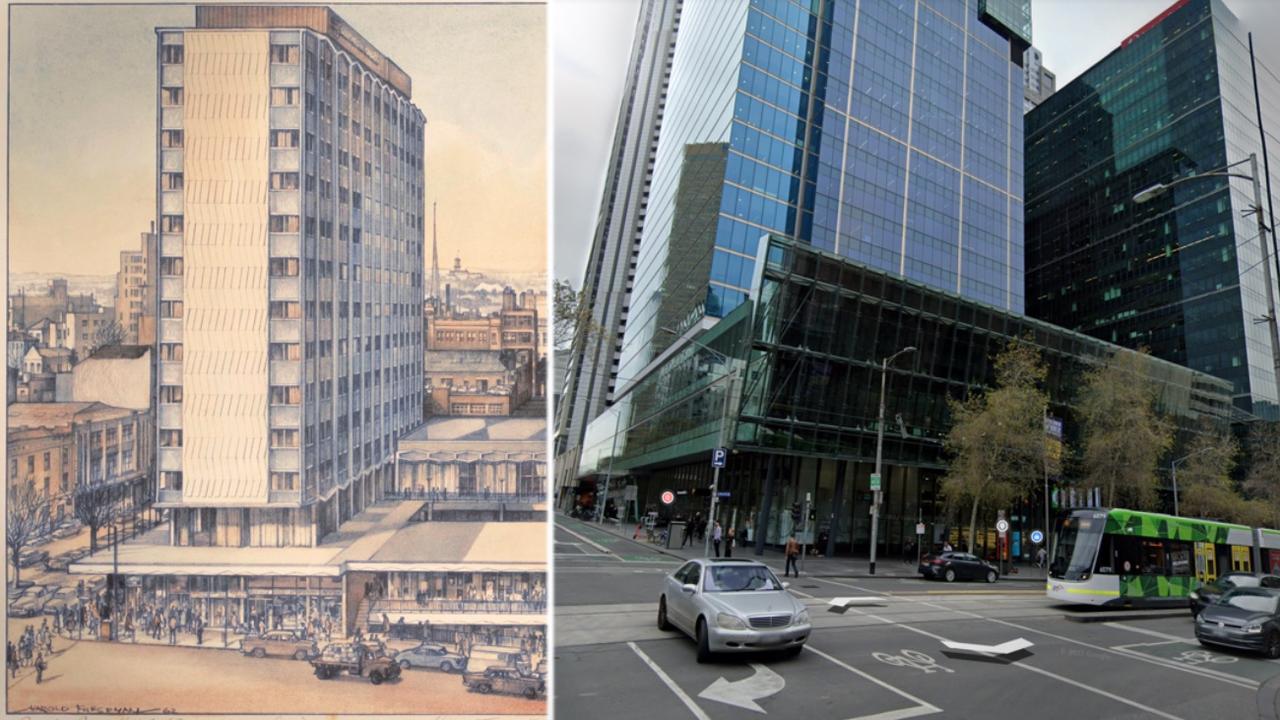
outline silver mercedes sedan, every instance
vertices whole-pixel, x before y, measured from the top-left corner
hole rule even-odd
[[[657,624],[664,631],[677,629],[696,639],[698,663],[707,662],[716,652],[749,652],[784,650],[793,655],[800,653],[811,631],[810,617],[803,604],[793,597],[767,566],[753,559],[696,559],[690,561],[665,578],[658,611]]]

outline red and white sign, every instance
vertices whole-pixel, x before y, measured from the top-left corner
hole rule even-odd
[[[663,504],[668,505],[672,504],[675,499],[675,495],[672,491],[668,490],[662,492],[661,496],[661,500]]]

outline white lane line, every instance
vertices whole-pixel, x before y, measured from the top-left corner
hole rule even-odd
[[[609,549],[590,539],[562,525],[556,525],[556,528],[568,533],[606,554],[610,554]]]
[[[817,596],[795,589],[794,586],[787,589],[787,591],[793,594],[801,596],[809,599],[813,599]]]
[[[1117,622],[1105,622],[1101,625],[1126,630],[1132,632],[1168,640],[1172,640],[1194,645],[1199,643],[1194,637],[1190,638],[1170,634]]]
[[[1190,667],[1160,658],[1143,654],[1117,650],[1000,619],[988,617],[962,610],[954,609],[928,602],[921,602],[920,604],[981,620],[1004,625],[1028,632],[1039,634],[1062,641],[1096,650],[1146,662],[1155,665],[1255,690],[1260,684],[1242,677],[1233,675],[1221,676],[1217,672]]]
[[[628,641],[628,645],[654,672],[686,706],[698,720],[710,720],[710,718],[662,669],[633,642]]]
[[[855,674],[900,696],[915,703],[918,707],[861,717],[852,720],[887,720],[891,718],[904,718],[941,712],[941,709],[910,694],[872,676],[814,647],[810,644],[805,644],[804,648]]]
[[[1066,683],[1084,690],[1110,699],[1169,720],[1184,720],[1160,710],[1068,678],[1062,675],[1027,664],[1021,661],[1008,662],[1009,666],[1029,671]],[[932,638],[941,642],[947,642],[946,638],[924,630],[900,623],[894,623],[878,616],[868,614],[869,617],[876,618],[910,631]]]

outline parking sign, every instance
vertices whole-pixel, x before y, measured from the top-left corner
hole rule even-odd
[[[726,462],[727,452],[725,448],[716,448],[713,451],[711,466],[715,468],[725,468]]]

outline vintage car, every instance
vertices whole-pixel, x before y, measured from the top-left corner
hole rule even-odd
[[[495,692],[501,693],[522,695],[532,700],[545,695],[546,690],[545,679],[534,675],[528,675],[511,666],[492,666],[481,672],[466,672],[463,676],[463,683],[468,690],[483,694]]]
[[[315,642],[306,639],[294,630],[272,630],[259,635],[252,635],[245,638],[242,644],[242,653],[258,658],[263,658],[268,656],[293,658],[299,660],[307,660],[318,652],[318,648]]]
[[[413,648],[396,653],[395,658],[402,668],[407,669],[411,667],[434,668],[446,672],[461,670],[465,667],[466,659],[460,655],[449,651],[444,646],[437,643],[428,643],[424,642]]]
[[[350,643],[335,643],[326,646],[324,650],[310,660],[317,677],[323,680],[332,678],[343,672],[367,678],[371,684],[378,685],[385,681],[400,678],[401,667],[391,658],[379,654],[362,644]]]

